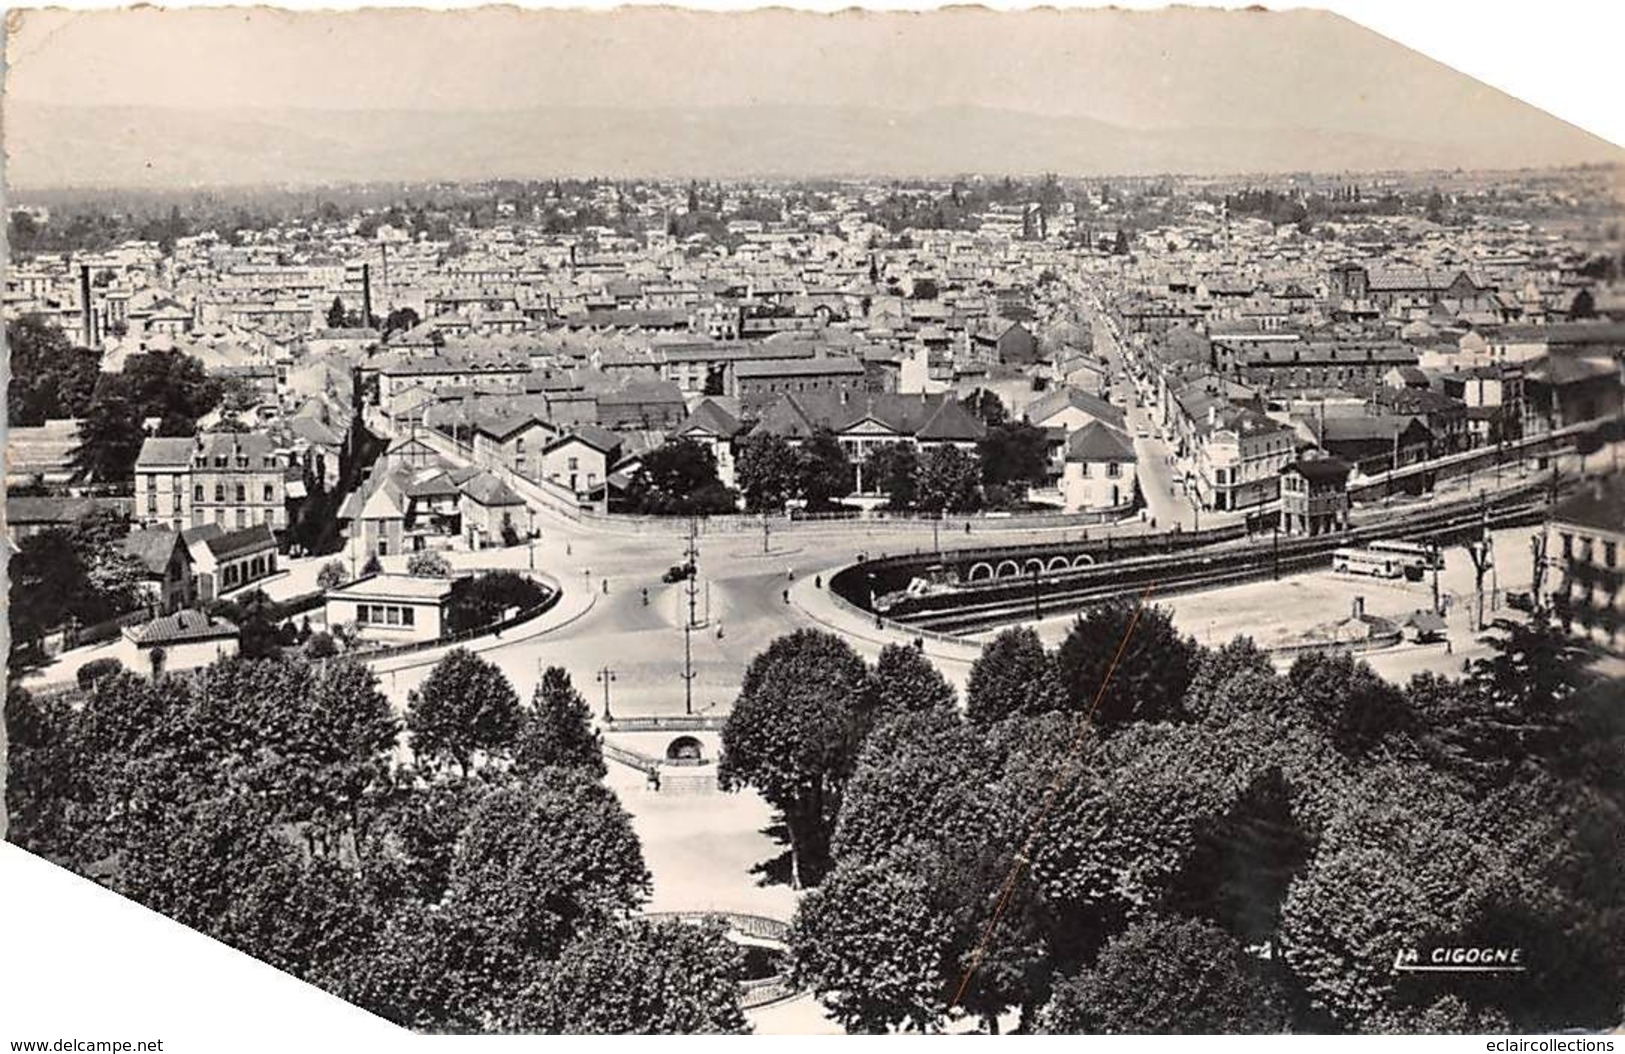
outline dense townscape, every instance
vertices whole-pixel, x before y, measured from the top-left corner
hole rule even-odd
[[[1625,1019],[1625,652],[1620,551],[1625,539],[1625,224],[1618,167],[1187,177],[748,181],[587,179],[189,191],[39,191],[11,201],[7,271],[10,839],[396,1023],[431,1032],[1521,1032],[1612,1028]]]

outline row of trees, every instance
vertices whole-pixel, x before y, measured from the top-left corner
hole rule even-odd
[[[633,916],[648,894],[649,875],[626,812],[600,780],[605,768],[585,703],[563,670],[548,669],[526,706],[498,670],[463,650],[444,658],[410,699],[405,723],[414,756],[409,764],[392,760],[402,728],[367,667],[343,658],[228,659],[198,672],[151,681],[123,671],[103,676],[79,708],[12,688],[5,709],[12,740],[7,800],[13,840],[126,896],[402,1025],[433,1031],[739,1032],[747,1028],[738,1006],[740,953],[717,928],[648,923]]]
[[[1177,633],[1164,611],[1111,607],[1084,615],[1053,653],[1027,628],[1002,633],[972,667],[963,717],[948,684],[914,648],[889,646],[871,669],[839,639],[808,630],[779,640],[753,662],[723,735],[723,777],[758,790],[783,813],[805,896],[792,927],[798,974],[850,1031],[937,1030],[958,1016],[1061,1032],[1355,1031],[1536,1031],[1617,1024],[1625,982],[1625,877],[1614,864],[1625,827],[1619,682],[1592,681],[1564,636],[1540,622],[1517,630],[1458,681],[1424,674],[1400,689],[1348,656],[1304,656],[1284,675],[1247,639],[1210,651]],[[1530,970],[1517,976],[1395,972],[1396,952],[1437,946],[1520,947]]]

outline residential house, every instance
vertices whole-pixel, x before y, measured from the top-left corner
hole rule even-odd
[[[451,579],[385,573],[367,576],[329,591],[325,599],[325,615],[328,626],[352,625],[360,638],[383,643],[401,643],[436,640],[443,634],[447,604],[454,584]]]
[[[121,542],[122,549],[140,564],[142,572],[138,585],[144,604],[154,613],[170,614],[194,602],[194,585],[190,552],[179,531],[166,528],[134,529]]]
[[[860,392],[866,388],[866,372],[862,361],[844,356],[822,356],[813,358],[793,358],[740,363],[733,368],[734,390],[742,411],[748,417],[757,416],[783,393]]]
[[[192,566],[194,599],[199,603],[207,603],[277,572],[277,541],[264,523],[228,533],[216,523],[210,522],[180,532]]]
[[[734,442],[741,435],[742,425],[738,416],[722,403],[719,398],[706,397],[696,404],[690,414],[671,434],[671,439],[693,441],[710,452],[716,461],[718,479],[725,487],[737,487]]]
[[[529,537],[534,534],[534,514],[523,499],[497,477],[485,470],[461,483],[460,512],[464,538],[471,550],[507,544],[511,541]]]
[[[1625,622],[1625,598],[1621,586],[1625,579],[1625,476],[1617,472],[1593,483],[1590,487],[1558,503],[1553,512],[1550,530],[1557,551],[1554,555],[1561,575],[1552,592],[1553,607],[1565,625],[1606,646],[1615,646]]]
[[[1126,507],[1134,500],[1137,473],[1135,452],[1132,440],[1124,433],[1097,420],[1092,420],[1068,436],[1065,443],[1064,465],[1058,484],[1065,512],[1114,510]]]
[[[227,619],[190,609],[184,609],[148,622],[124,628],[115,655],[124,666],[133,671],[151,671],[155,678],[159,673],[199,668],[238,654],[240,629]]]
[[[1344,531],[1348,525],[1349,502],[1347,482],[1352,465],[1336,457],[1298,459],[1281,470],[1279,529],[1284,533],[1298,535],[1316,535]]]
[[[287,526],[284,464],[278,459],[269,437],[261,433],[202,433],[193,438],[146,438],[135,466],[135,519],[143,524],[167,525],[174,529],[213,523],[225,529],[240,529],[262,523],[275,532]]]
[[[589,425],[572,430],[553,439],[541,451],[541,477],[571,489],[581,498],[597,489],[620,459],[622,439],[602,428]]]

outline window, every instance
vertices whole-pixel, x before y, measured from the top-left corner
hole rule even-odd
[[[413,626],[415,622],[415,610],[409,607],[401,609],[401,624],[408,627]]]
[[[1612,569],[1616,566],[1617,558],[1617,543],[1610,541],[1604,543],[1604,565],[1608,568]]]
[[[217,468],[223,468],[227,467],[228,461],[224,455],[214,457],[214,466]]]
[[[148,492],[146,502],[146,511],[150,514],[156,514],[157,510],[157,496],[155,492]]]
[[[386,622],[389,625],[399,625],[401,620],[400,615],[401,609],[394,606],[389,606],[385,608]]]
[[[1109,462],[1107,466],[1107,476],[1111,478],[1117,478],[1121,476],[1121,464],[1117,462]]]
[[[177,513],[182,512],[182,495],[180,491],[176,491],[172,497],[172,512]]]
[[[568,457],[568,470],[573,472],[578,470],[579,464],[579,458],[575,456]]]
[[[274,484],[268,483],[264,485],[263,492],[264,496],[263,500],[268,503],[274,502]]]
[[[1565,560],[1569,560],[1573,558],[1573,538],[1572,534],[1566,533],[1561,534],[1562,544],[1562,555]]]
[[[214,490],[214,501],[218,503],[223,503],[225,499],[224,484],[216,483]]]
[[[194,493],[194,502],[200,503],[204,501],[204,488],[202,484],[196,484],[193,489]]]
[[[244,503],[247,501],[246,494],[246,486],[241,483],[235,484],[235,499],[237,503]]]
[[[364,604],[358,604],[356,608],[356,620],[358,624],[367,624],[370,622],[369,611],[369,606]]]
[[[246,509],[238,508],[236,511],[236,526],[240,529],[250,526],[248,518],[248,513]]]

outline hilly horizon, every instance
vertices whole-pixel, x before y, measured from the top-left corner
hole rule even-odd
[[[537,84],[521,39],[500,54],[494,81],[480,91],[428,93],[365,83],[359,68],[330,92],[276,82],[222,91],[219,106],[198,106],[189,82],[207,74],[183,69],[172,91],[110,92],[69,70],[53,82],[40,65],[11,70],[4,112],[8,185],[18,189],[211,186],[583,176],[671,178],[942,177],[975,172],[1075,176],[1530,168],[1625,161],[1625,150],[1337,16],[1321,13],[1197,12],[1187,9],[1125,19],[1122,12],[917,15],[899,26],[937,31],[930,45],[884,32],[886,17],[840,19],[780,12],[740,19],[615,13],[614,44],[632,54],[639,34],[686,32],[695,39],[739,45],[740,27],[766,39],[790,26],[812,36],[842,34],[849,51],[807,60],[829,67],[797,73],[826,98],[792,99],[799,92],[729,53],[726,85],[664,71],[650,83],[634,85],[587,70],[553,69]],[[1032,67],[967,85],[929,67],[967,56],[974,36],[992,31],[1032,52]],[[416,13],[412,40],[438,27],[468,30],[481,11],[448,16]],[[549,30],[604,34],[606,18],[575,20],[562,12],[541,15]],[[176,29],[179,11],[153,17],[127,11],[106,24],[130,32],[151,21]],[[430,84],[455,82],[449,60],[421,73]],[[854,52],[877,36],[887,38],[871,60]],[[294,20],[304,24],[357,16],[327,15]],[[537,25],[520,17],[512,35]],[[1059,52],[1041,50],[1059,33]],[[913,93],[882,90],[917,83]]]

